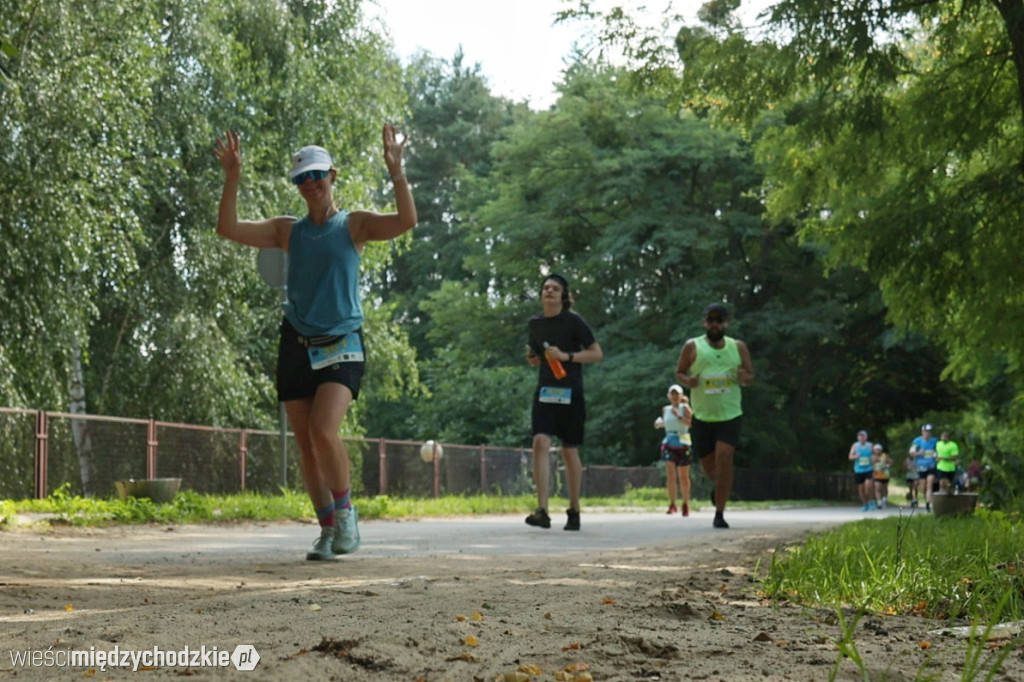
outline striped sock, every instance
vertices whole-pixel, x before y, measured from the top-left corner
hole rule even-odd
[[[338,511],[349,509],[352,507],[350,495],[350,488],[343,491],[331,491],[334,498],[333,510]]]
[[[319,524],[322,527],[332,527],[335,522],[334,505],[332,504],[316,510]]]

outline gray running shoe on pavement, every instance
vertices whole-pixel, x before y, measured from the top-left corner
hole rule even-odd
[[[335,511],[336,519],[332,549],[335,554],[347,554],[355,552],[359,547],[361,542],[358,527],[358,512],[354,506],[348,509]]]
[[[332,548],[335,536],[335,526],[321,527],[321,533],[319,538],[314,542],[312,550],[307,553],[306,559],[312,561],[317,561],[332,560],[336,558],[336,553]]]

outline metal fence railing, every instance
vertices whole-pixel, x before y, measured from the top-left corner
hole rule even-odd
[[[0,407],[0,499],[45,498],[61,485],[68,485],[70,494],[103,497],[115,496],[115,482],[128,479],[181,478],[181,488],[209,494],[228,494],[240,492],[275,493],[284,488],[301,489],[297,447],[292,434],[254,429],[222,428],[147,420]],[[442,495],[517,495],[535,492],[530,449],[442,443],[443,456],[427,462],[421,456],[421,442],[372,438],[345,439],[352,465],[353,493],[359,496],[388,495],[414,497],[434,497]],[[855,498],[852,475],[817,472],[788,472],[737,468],[733,497],[744,500],[817,498],[843,500]],[[664,486],[664,471],[656,466],[629,467],[593,465],[584,467],[582,489],[583,496],[616,496],[630,488]],[[552,493],[565,495],[564,476],[556,452],[550,457]],[[709,487],[695,464],[694,497],[705,496]]]

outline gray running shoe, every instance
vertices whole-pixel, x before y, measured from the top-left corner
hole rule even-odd
[[[335,511],[336,519],[335,532],[332,547],[334,554],[347,554],[355,552],[359,547],[361,542],[358,527],[358,513],[355,507],[345,510]]]
[[[335,527],[329,526],[327,527],[322,527],[320,537],[313,543],[313,549],[307,553],[306,559],[310,561],[317,561],[332,560],[336,558],[336,553],[332,548],[335,536]]]

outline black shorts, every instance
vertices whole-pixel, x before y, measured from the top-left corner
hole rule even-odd
[[[359,361],[340,362],[317,370],[312,369],[308,348],[308,344],[302,343],[305,337],[301,337],[291,324],[286,320],[282,323],[276,372],[278,400],[282,402],[313,397],[321,383],[339,383],[349,388],[355,400],[358,396],[362,377],[365,370],[365,360]],[[365,353],[365,343],[361,329],[353,333],[358,334]]]
[[[533,402],[531,419],[532,423],[532,435],[544,435],[558,438],[562,447],[576,448],[583,444],[586,416],[585,402],[581,390],[579,396],[574,396],[569,405],[545,403],[539,401],[540,386],[535,391]]]
[[[735,448],[739,444],[742,416],[723,422],[704,422],[693,416],[690,428],[690,433],[693,451],[696,458],[701,459],[715,452],[716,443],[720,441]]]
[[[663,461],[674,463],[677,466],[687,466],[691,465],[692,461],[691,449],[689,445],[674,446],[668,445],[663,443],[661,447],[661,457]]]
[[[855,480],[856,485],[860,485],[869,480],[874,480],[873,476],[873,472],[854,472]]]
[[[949,471],[937,470],[937,478],[940,480],[955,480],[957,471]]]

